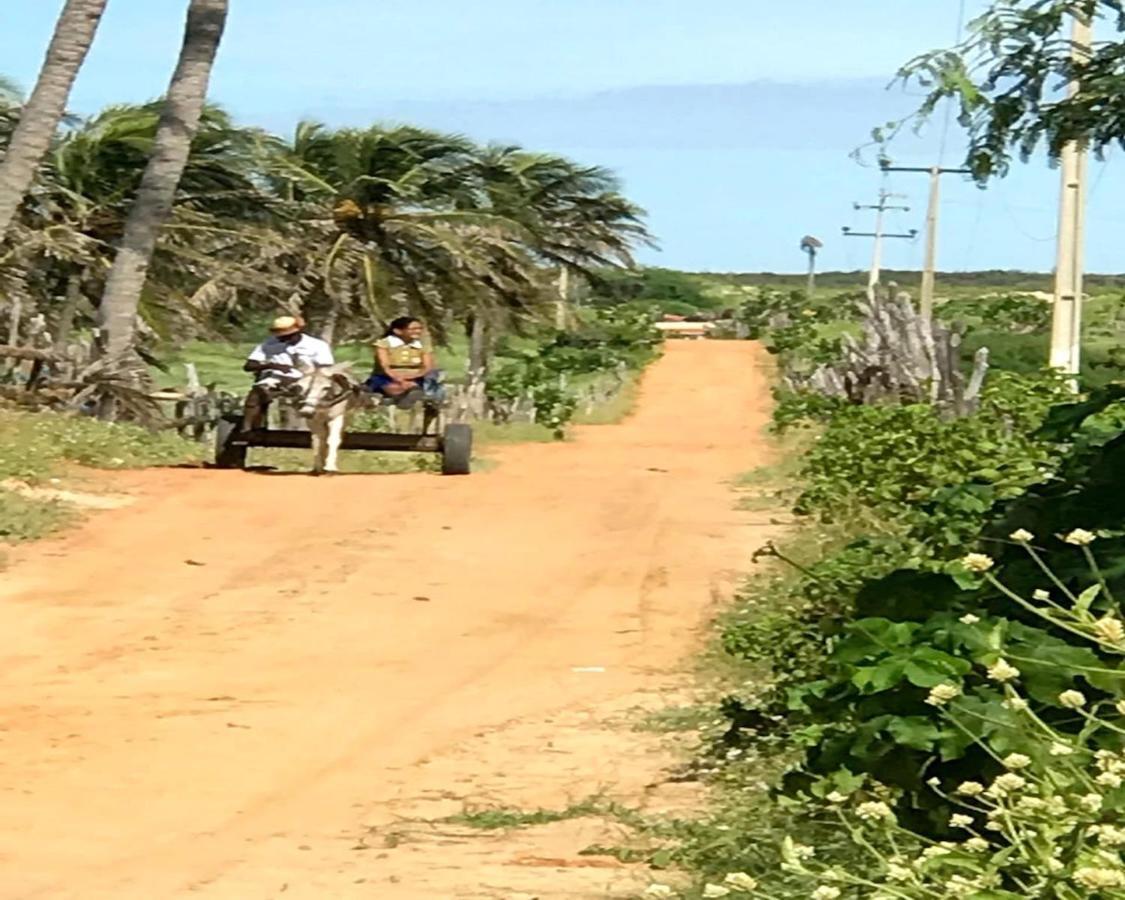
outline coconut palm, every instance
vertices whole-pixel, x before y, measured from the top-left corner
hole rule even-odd
[[[20,204],[34,181],[39,165],[50,147],[64,113],[71,88],[91,45],[105,9],[107,0],[67,0],[60,15],[37,82],[20,115],[19,120],[8,142],[3,159],[0,163],[0,239],[4,236]]]
[[[132,349],[139,303],[161,228],[169,218],[180,181],[188,162],[193,140],[203,112],[211,73],[226,22],[229,0],[191,0],[188,11],[183,47],[165,99],[153,149],[126,224],[99,309],[99,320],[105,331],[104,350],[110,359],[121,359]]]
[[[407,310],[426,318],[439,339],[443,338],[448,317],[466,304],[522,306],[541,290],[541,276],[527,248],[527,233],[517,223],[482,207],[475,170],[475,145],[461,137],[410,127],[328,130],[314,122],[301,124],[290,146],[270,161],[269,172],[278,192],[300,206],[306,233],[329,243],[306,254],[309,260],[321,259],[317,272],[301,275],[308,294],[327,298],[329,322],[361,307],[371,319],[382,320]]]
[[[256,255],[248,247],[259,242],[264,224],[271,219],[273,202],[256,175],[258,132],[237,127],[223,110],[206,106],[192,142],[191,152],[176,191],[174,212],[162,230],[153,255],[149,282],[138,308],[142,321],[161,335],[181,330],[187,316],[207,320],[217,302],[236,286],[248,290],[281,289],[261,271],[248,271],[245,264]],[[60,340],[69,332],[74,315],[84,297],[100,298],[115,248],[122,235],[145,165],[154,148],[162,104],[112,106],[67,130],[45,162],[40,183],[25,208],[28,225],[74,235],[89,253],[79,261],[59,256],[38,262],[35,268],[56,272],[56,287],[46,295],[67,298],[55,311],[54,328]]]

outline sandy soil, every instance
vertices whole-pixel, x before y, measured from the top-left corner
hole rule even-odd
[[[762,352],[749,343],[674,343],[645,377],[636,413],[621,425],[583,429],[567,444],[506,447],[493,468],[468,478],[345,476],[324,479],[206,470],[153,470],[114,476],[110,486],[136,498],[129,507],[92,514],[86,525],[60,539],[18,549],[0,580],[0,678],[0,898],[25,898],[348,898],[605,897],[635,889],[637,874],[577,851],[604,838],[605,823],[574,822],[508,835],[411,824],[486,802],[553,808],[605,788],[641,797],[667,763],[658,743],[608,724],[635,705],[657,705],[716,602],[771,528],[759,514],[736,512],[729,479],[763,460],[769,381]]]

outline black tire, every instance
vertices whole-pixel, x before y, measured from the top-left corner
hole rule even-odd
[[[442,455],[442,475],[469,475],[471,468],[472,446],[472,428],[466,424],[450,424],[445,429],[443,434]]]
[[[241,469],[246,467],[248,447],[244,444],[234,443],[233,439],[237,436],[241,426],[242,420],[241,416],[230,415],[221,417],[216,427],[215,442],[215,464],[218,468],[229,469]]]

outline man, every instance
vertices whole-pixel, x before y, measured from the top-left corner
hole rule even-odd
[[[243,426],[247,431],[265,425],[265,413],[271,399],[281,394],[301,378],[300,363],[318,367],[334,365],[334,358],[331,348],[326,342],[306,334],[304,320],[294,316],[283,316],[274,320],[270,328],[270,337],[251,351],[243,367],[244,371],[255,375],[255,382],[246,403]]]

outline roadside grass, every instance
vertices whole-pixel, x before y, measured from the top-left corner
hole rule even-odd
[[[25,541],[38,539],[70,523],[77,516],[73,507],[60,502],[26,498],[11,490],[0,488],[0,543]],[[0,551],[0,567],[4,558]]]
[[[605,816],[616,805],[609,802],[601,795],[594,795],[560,810],[550,810],[546,809],[524,810],[512,807],[471,808],[442,820],[444,824],[458,825],[484,831],[493,830],[511,830],[538,826],[582,818]]]
[[[66,475],[69,467],[77,465],[93,468],[115,469],[198,463],[206,452],[204,447],[169,433],[152,433],[136,426],[107,424],[85,417],[55,413],[28,413],[0,409],[0,484],[9,481],[33,485]],[[75,520],[78,514],[71,506],[57,501],[26,497],[0,486],[0,543],[38,539]]]

